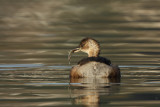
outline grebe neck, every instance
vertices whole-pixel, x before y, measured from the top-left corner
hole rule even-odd
[[[99,48],[98,50],[90,50],[88,53],[88,57],[98,57],[100,52]]]

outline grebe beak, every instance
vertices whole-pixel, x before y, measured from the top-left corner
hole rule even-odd
[[[73,53],[75,53],[81,51],[81,49],[79,48],[75,48],[77,49],[74,49],[70,51],[69,50],[68,59],[70,65],[71,55]]]

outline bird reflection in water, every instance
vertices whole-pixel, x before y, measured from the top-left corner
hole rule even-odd
[[[113,93],[113,89],[116,93],[119,89],[120,82],[120,78],[70,78],[70,83],[82,83],[78,85],[72,84],[71,87],[71,93],[70,93],[72,98],[74,98],[74,104],[80,104],[85,105],[89,107],[97,107],[100,105],[98,104],[104,103],[108,103],[107,101],[103,102],[105,101],[100,101],[100,96],[106,95],[106,96],[111,94],[111,90]],[[112,87],[113,84],[117,86],[119,87]]]

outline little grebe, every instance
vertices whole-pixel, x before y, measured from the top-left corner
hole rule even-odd
[[[100,46],[98,42],[94,39],[90,38],[84,38],[80,43],[79,47],[75,49],[71,50],[68,57],[70,63],[71,53],[79,52],[80,51],[84,52],[88,54],[88,57],[83,59],[78,62],[78,65],[77,65],[73,67],[72,68],[70,73],[70,77],[73,78],[90,77],[101,77],[116,78],[114,77],[120,78],[120,70],[118,66],[116,65],[111,64],[111,61],[103,57],[101,57],[99,56],[100,52]]]

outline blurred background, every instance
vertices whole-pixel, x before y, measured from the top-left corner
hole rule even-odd
[[[66,107],[85,106],[92,107],[121,106],[155,106],[159,107],[160,103],[160,54],[160,0],[0,0],[0,81],[0,106],[5,107],[54,107]],[[76,80],[70,79],[69,75],[71,67],[76,64],[81,59],[88,56],[84,53],[79,53],[73,54],[70,66],[67,59],[69,50],[73,49],[78,46],[80,41],[86,37],[91,37],[100,42],[101,48],[101,56],[108,58],[115,64],[119,65],[121,70],[122,78],[118,80],[114,79],[103,78],[84,78]]]
[[[159,65],[160,51],[160,1],[158,0],[118,0],[114,1],[110,0],[103,0],[99,1],[95,0],[90,1],[82,0],[29,0],[0,0],[0,64],[11,63],[32,63],[55,64],[68,64],[67,57],[68,51],[73,48],[77,47],[81,39],[85,37],[91,37],[97,39],[101,44],[101,55],[110,59],[115,63],[121,65],[133,65],[137,64],[148,65]],[[72,57],[72,63],[74,64],[81,58],[86,56],[86,54],[79,53]]]

